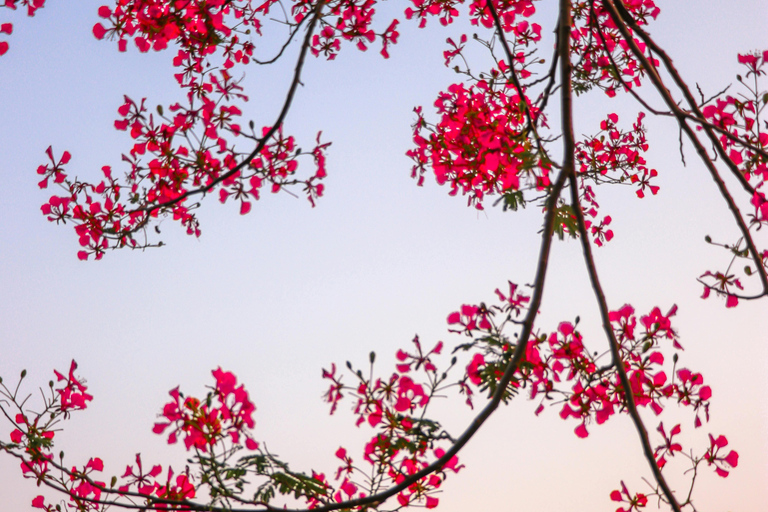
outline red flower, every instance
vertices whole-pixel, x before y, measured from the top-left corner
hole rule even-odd
[[[725,457],[719,454],[720,450],[729,444],[725,436],[721,435],[715,438],[709,433],[710,446],[704,457],[709,465],[715,465],[715,472],[720,476],[724,478],[728,476],[729,472],[726,468],[733,468],[737,467],[739,457],[737,451],[731,450]]]
[[[485,360],[483,355],[479,353],[476,353],[470,363],[467,367],[467,375],[470,381],[471,382],[476,385],[480,385],[482,381],[480,373],[480,367],[485,365]]]
[[[85,392],[87,388],[83,383],[74,376],[74,372],[77,367],[77,363],[72,360],[68,376],[65,376],[54,369],[54,372],[58,381],[66,381],[65,387],[57,390],[61,399],[61,411],[67,411],[71,409],[76,410],[86,409],[87,402],[92,400],[93,396]]]

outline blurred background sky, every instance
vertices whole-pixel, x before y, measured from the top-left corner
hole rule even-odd
[[[349,360],[365,367],[369,351],[377,351],[380,371],[388,375],[397,349],[407,347],[416,333],[428,347],[442,339],[450,346],[461,340],[447,332],[446,317],[465,303],[494,302],[494,288],[533,280],[539,244],[540,212],[535,205],[522,212],[476,211],[429,178],[420,189],[410,177],[412,107],[422,104],[430,115],[435,96],[459,78],[443,65],[444,38],[475,30],[459,25],[443,28],[432,18],[424,31],[403,18],[400,2],[380,5],[380,29],[397,16],[402,34],[389,59],[345,45],[335,62],[310,59],[285,128],[307,148],[319,129],[330,142],[326,193],[315,208],[286,194],[265,194],[247,216],[209,196],[199,213],[203,235],[191,239],[172,221],[160,225],[167,247],[144,252],[112,251],[99,262],[80,262],[74,230],[48,223],[39,210],[52,192],[38,190],[35,168],[46,161],[45,148],[72,152],[69,174],[97,180],[102,164],[121,172],[120,154],[131,148],[128,134],[112,129],[123,95],[167,105],[181,96],[171,72],[172,53],[118,53],[115,43],[95,40],[91,31],[100,2],[51,0],[33,19],[0,8],[0,21],[14,23],[9,52],[0,59],[0,372],[5,382],[14,383],[23,367],[28,370],[26,391],[35,392],[74,358],[95,399],[86,412],[75,414],[56,441],[72,466],[101,455],[107,476],[121,473],[140,451],[146,464],[173,462],[182,469],[186,453],[150,431],[171,387],[202,396],[216,366],[233,372],[244,382],[257,406],[255,437],[297,470],[333,473],[338,464],[333,454],[340,445],[359,455],[372,431],[355,428],[348,402],[331,418],[321,397],[326,388],[320,369]],[[694,279],[706,270],[725,267],[725,254],[703,243],[705,234],[727,242],[737,237],[731,218],[708,175],[687,146],[687,168],[680,162],[677,131],[670,120],[649,119],[649,166],[659,170],[660,194],[639,201],[631,188],[596,189],[602,210],[613,217],[614,240],[597,251],[598,268],[612,309],[631,302],[639,313],[679,306],[674,322],[685,348],[680,365],[702,372],[713,391],[711,422],[695,433],[687,416],[683,425],[687,443],[706,448],[706,433],[725,434],[740,455],[739,466],[724,480],[705,467],[698,480],[695,503],[701,512],[768,511],[768,313],[765,299],[726,310],[721,299],[700,300],[702,288]],[[535,417],[535,405],[521,397],[495,414],[459,456],[466,468],[445,483],[439,511],[473,510],[538,512],[616,510],[608,495],[623,479],[633,491],[648,491],[640,477],[651,478],[629,418],[615,417],[582,440],[573,435],[574,422],[561,421],[554,407]],[[651,30],[687,79],[711,95],[735,80],[738,53],[767,49],[768,4],[759,0],[728,2],[658,2],[663,11]],[[548,331],[580,314],[585,341],[599,351],[605,344],[577,240],[556,242],[538,327]],[[293,62],[288,60],[271,68],[248,69],[245,117],[260,126],[270,124],[282,100]],[[617,111],[627,127],[639,110],[624,94],[611,101],[598,92],[580,97],[576,109],[577,133],[592,133],[605,112]],[[25,511],[40,490],[22,478],[16,460],[0,456],[0,509]],[[437,405],[431,414],[456,435],[468,424],[472,413],[456,399]],[[554,2],[538,2],[544,33],[554,25]],[[658,421],[643,410],[650,431]]]

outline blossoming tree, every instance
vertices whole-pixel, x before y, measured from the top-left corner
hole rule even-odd
[[[198,399],[175,387],[152,430],[172,443],[183,442],[191,464],[184,469],[148,463],[138,454],[120,476],[106,477],[103,460],[95,453],[73,466],[54,450],[57,434],[71,414],[87,408],[93,398],[74,361],[51,382],[40,403],[31,404],[18,383],[0,382],[0,409],[11,426],[0,449],[18,460],[22,475],[59,494],[54,501],[41,494],[30,505],[39,509],[96,511],[116,507],[140,510],[389,510],[413,506],[438,507],[438,492],[461,468],[460,451],[502,404],[525,397],[536,402],[536,416],[552,404],[579,439],[620,413],[630,417],[653,480],[641,489],[634,475],[622,475],[607,493],[621,511],[643,510],[652,499],[673,511],[694,510],[696,478],[706,470],[725,478],[740,460],[722,432],[710,432],[706,445],[688,445],[686,431],[708,428],[712,392],[703,375],[684,363],[683,344],[673,326],[676,305],[636,312],[631,305],[609,308],[592,251],[612,241],[611,216],[599,208],[597,185],[629,186],[639,200],[658,193],[657,172],[646,160],[648,115],[671,117],[710,175],[739,232],[735,240],[705,240],[725,250],[722,266],[691,274],[703,287],[703,297],[720,296],[727,308],[768,296],[768,250],[759,236],[768,219],[764,182],[768,177],[768,126],[761,115],[768,98],[759,81],[767,70],[768,51],[737,55],[744,70],[735,89],[709,95],[692,89],[650,33],[661,8],[652,0],[559,0],[555,20],[536,17],[541,3],[531,0],[413,1],[403,8],[404,23],[414,30],[435,22],[447,26],[466,16],[478,33],[447,39],[443,59],[461,78],[438,95],[433,108],[416,107],[412,129],[412,176],[419,186],[432,177],[474,208],[541,209],[539,261],[535,274],[499,287],[487,303],[461,305],[447,316],[449,330],[464,337],[456,347],[422,343],[418,337],[397,352],[394,371],[379,373],[373,351],[368,374],[347,362],[348,373],[334,364],[323,370],[331,415],[349,403],[357,426],[372,429],[361,454],[348,447],[331,448],[339,462],[334,470],[298,471],[269,451],[254,430],[254,402],[232,373],[216,367],[208,394]],[[222,203],[235,202],[244,216],[264,192],[300,191],[313,205],[323,197],[329,144],[319,132],[305,151],[284,124],[300,85],[306,59],[334,60],[340,52],[377,48],[385,59],[398,40],[401,21],[377,17],[375,0],[326,1],[176,0],[120,0],[99,8],[93,36],[117,43],[117,50],[172,51],[175,80],[184,93],[179,101],[150,110],[145,99],[125,97],[113,126],[131,140],[119,169],[104,165],[98,182],[86,182],[69,172],[71,153],[47,147],[47,161],[38,167],[39,188],[54,190],[41,209],[48,221],[74,227],[80,247],[77,258],[99,260],[113,250],[162,246],[158,224],[163,218],[179,222],[189,235],[202,235],[196,210],[209,195]],[[554,236],[579,240],[609,350],[596,354],[579,329],[579,318],[552,326],[538,324]],[[248,93],[241,84],[242,71],[286,59],[295,51],[294,69],[277,116],[262,127],[241,118]],[[574,103],[590,90],[604,96],[605,113],[592,134],[578,138],[574,128]],[[463,432],[450,433],[429,406],[447,395],[477,413]],[[288,29],[273,55],[261,56],[256,50],[275,24]],[[45,0],[5,0],[5,12],[35,14]],[[639,114],[622,120],[611,107],[619,97],[636,102]],[[673,489],[667,463],[684,458],[682,488]],[[13,23],[1,23],[0,57],[12,50]],[[665,412],[678,408],[689,413],[686,422],[666,420]],[[556,34],[553,49],[541,43],[547,31]]]

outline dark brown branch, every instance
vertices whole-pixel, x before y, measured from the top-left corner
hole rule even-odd
[[[643,41],[649,48],[658,54],[666,69],[683,95],[693,114],[684,111],[678,107],[672,109],[678,111],[690,119],[700,124],[711,141],[743,188],[750,194],[754,194],[754,189],[742,174],[727,154],[712,130],[715,126],[707,121],[689,88],[680,75],[669,56],[635,21],[626,9],[621,0],[616,0],[615,5],[616,11],[624,21],[623,25],[632,29]],[[718,127],[717,131],[733,141],[754,151],[768,160],[768,154],[764,149],[757,147],[725,130]],[[655,70],[655,66],[640,52],[645,65]],[[634,39],[628,39],[627,44],[634,45]]]
[[[609,341],[613,362],[620,379],[624,394],[626,406],[640,438],[644,454],[658,484],[675,512],[681,512],[680,507],[656,462],[646,429],[637,409],[630,384],[620,354],[619,345],[609,319],[609,313],[604,293],[598,277],[590,244],[582,210],[578,199],[576,175],[572,173],[569,177],[572,197],[572,207],[576,217],[586,265],[601,315],[604,330]]]
[[[706,288],[715,292],[720,295],[724,294],[728,295],[744,300],[755,300],[760,299],[764,297],[768,294],[762,293],[755,295],[743,295],[736,293],[730,292],[726,292],[722,289],[704,282],[701,278],[697,278],[697,282],[701,284]]]
[[[252,59],[256,64],[263,65],[267,65],[271,64],[275,62],[282,56],[284,52],[290,45],[293,40],[294,36],[298,33],[299,29],[306,18],[304,18],[299,22],[291,29],[290,34],[287,40],[281,47],[279,51],[273,58],[266,60],[262,61],[257,59]]]
[[[636,43],[616,6],[612,0],[604,0],[604,6],[634,54],[642,63],[655,87],[677,119],[680,127],[686,134],[715,182],[722,196],[726,202],[746,242],[753,260],[757,267],[764,294],[768,294],[768,275],[762,265],[762,258],[755,245],[748,227],[745,223],[740,211],[723,180],[717,168],[693,130],[685,120],[689,117],[676,103],[661,79],[655,67],[645,56]],[[652,42],[654,51],[664,59],[670,59],[649,37],[646,43],[650,48]],[[684,94],[687,88],[672,66],[669,71],[678,77],[676,81],[681,89],[685,87]],[[646,34],[632,21],[635,26],[633,30],[642,36]],[[747,191],[755,192],[748,183]],[[625,11],[625,16],[631,19],[631,15]],[[695,99],[691,98],[694,107],[698,110],[695,104]],[[725,155],[726,161],[732,163],[729,157]],[[715,138],[715,143],[720,147],[719,141]],[[737,171],[743,182],[744,177]],[[700,112],[696,114],[704,119]],[[686,95],[691,96],[689,90]]]
[[[489,402],[468,427],[457,439],[454,445],[441,457],[427,467],[407,478],[399,484],[383,492],[363,498],[315,508],[314,512],[327,512],[344,508],[350,508],[383,502],[422,478],[434,472],[438,471],[460,451],[498,407],[505,392],[525,353],[526,348],[541,302],[554,229],[555,212],[559,195],[564,185],[566,174],[561,172],[551,190],[551,194],[547,203],[545,221],[533,293],[530,304],[517,345],[502,377],[498,382],[496,391]],[[273,512],[284,511],[285,509],[266,505],[266,509]],[[302,509],[287,509],[290,512],[306,512]],[[247,512],[245,511],[233,510],[232,512]]]
[[[574,163],[575,159],[575,141],[572,114],[572,99],[570,49],[570,24],[571,0],[560,0],[561,16],[565,15],[568,19],[560,26],[563,31],[560,44],[562,84],[562,118],[564,153],[563,173],[567,173],[570,184],[572,209],[575,213],[587,268],[603,322],[603,326],[609,341],[614,365],[618,373],[623,388],[627,408],[638,432],[645,456],[657,481],[675,512],[680,512],[680,508],[670,488],[666,482],[655,460],[646,429],[636,407],[627,375],[622,362],[618,343],[610,323],[608,309],[603,291],[598,278],[582,210],[579,201],[577,177]]]
[[[604,49],[605,53],[609,60],[617,78],[627,92],[634,97],[636,101],[642,105],[646,110],[655,115],[660,116],[673,116],[671,112],[660,111],[653,108],[625,81],[612,53],[609,49],[604,35],[599,25],[596,13],[594,9],[594,1],[593,1],[590,8],[590,15],[594,24],[596,25],[598,34]]]

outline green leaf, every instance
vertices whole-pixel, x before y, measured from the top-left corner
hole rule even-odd
[[[511,191],[505,192],[500,200],[503,201],[503,211],[507,211],[509,209],[516,211],[520,208],[525,208],[526,203],[522,191],[517,190],[515,191]]]
[[[573,238],[577,238],[578,229],[576,219],[572,207],[566,204],[564,204],[555,208],[555,218],[554,231],[560,240],[563,240],[566,232]]]

